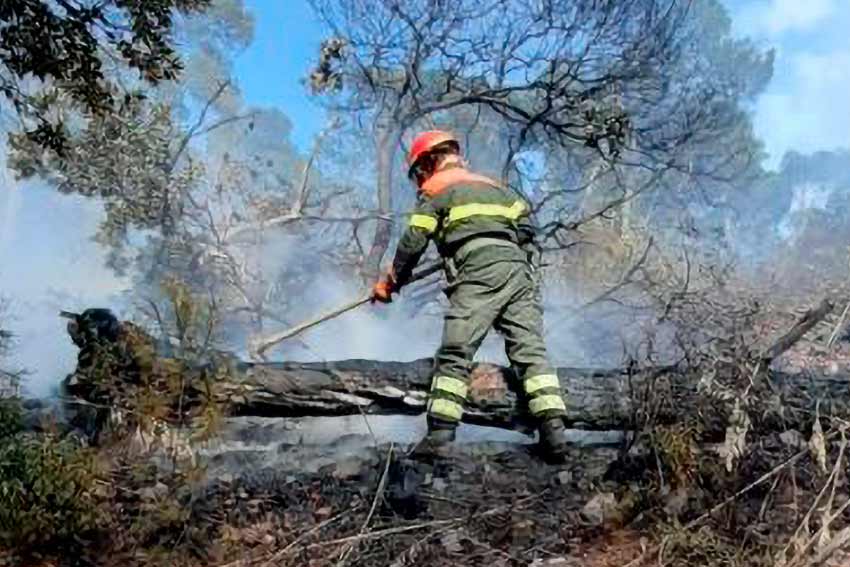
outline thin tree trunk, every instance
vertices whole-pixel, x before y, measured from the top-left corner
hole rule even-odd
[[[376,222],[374,237],[371,247],[363,263],[362,273],[367,282],[373,281],[381,271],[381,262],[389,246],[392,234],[392,224],[389,218],[392,208],[392,187],[394,160],[399,136],[399,132],[391,126],[379,125],[377,129],[376,141],[377,161],[377,200],[379,217]]]

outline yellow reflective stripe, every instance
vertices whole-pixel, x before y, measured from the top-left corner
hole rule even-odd
[[[511,220],[517,220],[526,210],[526,204],[522,201],[516,201],[512,206],[508,206],[492,204],[483,204],[475,203],[453,207],[449,211],[448,223],[450,223],[470,217],[479,215],[486,216],[499,216],[507,218]]]
[[[536,415],[548,410],[556,410],[567,411],[563,399],[558,395],[544,395],[531,399],[529,403],[529,409],[532,414]]]
[[[437,229],[438,222],[436,218],[431,216],[419,214],[414,214],[410,216],[409,225],[412,227],[416,227],[424,229],[429,233],[433,233]]]
[[[463,407],[456,402],[441,398],[433,398],[429,404],[429,413],[453,421],[460,421],[463,413]]]
[[[466,398],[468,390],[467,385],[461,380],[452,377],[444,376],[437,376],[432,383],[432,391],[437,390],[452,394],[462,398]]]
[[[553,374],[543,374],[541,375],[537,375],[527,379],[524,382],[524,386],[526,394],[531,394],[545,388],[561,388],[557,376]]]

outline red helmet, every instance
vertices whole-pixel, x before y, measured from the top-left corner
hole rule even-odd
[[[456,137],[452,134],[448,132],[439,130],[434,130],[421,133],[414,138],[407,157],[407,162],[408,166],[411,170],[419,159],[439,145],[449,142],[453,142],[459,149],[460,145]]]

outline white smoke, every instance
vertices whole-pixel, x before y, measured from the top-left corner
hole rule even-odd
[[[24,395],[43,396],[50,394],[75,365],[77,350],[70,341],[65,330],[66,321],[58,317],[59,310],[79,310],[98,305],[120,307],[119,294],[129,283],[104,266],[105,251],[90,239],[102,217],[101,204],[81,197],[62,195],[42,182],[17,182],[5,166],[5,146],[0,145],[0,218],[4,219],[0,231],[0,293],[11,301],[11,321],[8,326],[17,338],[10,362],[29,372],[23,383]]]
[[[777,226],[777,231],[782,239],[793,242],[795,236],[801,232],[804,227],[797,220],[798,215],[809,210],[826,210],[829,200],[835,189],[831,184],[805,182],[794,186],[790,207]]]

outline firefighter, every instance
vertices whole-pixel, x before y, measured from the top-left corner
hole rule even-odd
[[[434,241],[443,260],[448,285],[445,291],[450,304],[445,314],[442,343],[437,353],[427,412],[428,433],[415,452],[441,454],[453,439],[464,410],[473,358],[490,328],[494,328],[504,336],[507,356],[520,375],[530,414],[537,419],[541,449],[550,457],[560,460],[566,452],[563,418],[565,411],[558,378],[548,361],[542,334],[542,311],[536,273],[539,252],[534,240],[535,228],[530,218],[528,203],[490,178],[468,171],[461,156],[459,142],[450,132],[428,130],[415,138],[408,154],[409,177],[418,187],[418,199],[396,251],[392,266],[373,287],[373,301],[388,302],[407,282],[430,241]]]

